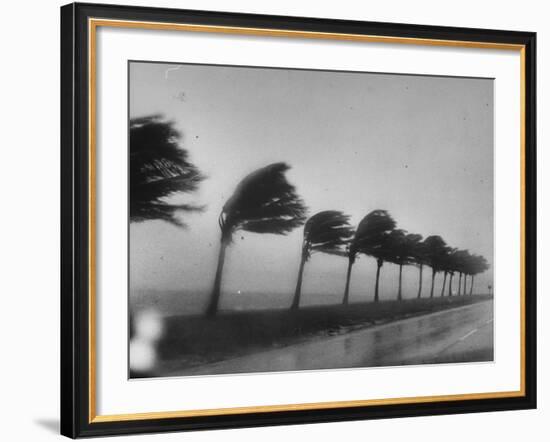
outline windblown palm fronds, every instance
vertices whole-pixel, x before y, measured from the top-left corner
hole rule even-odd
[[[198,211],[203,207],[190,204],[169,204],[166,199],[178,193],[188,193],[197,190],[199,183],[205,178],[194,164],[189,161],[187,151],[180,146],[181,135],[174,127],[172,122],[163,120],[158,114],[145,117],[130,120],[130,154],[129,164],[130,186],[130,221],[135,222],[158,219],[180,226],[184,225],[183,221],[176,216],[177,212],[184,211]]]
[[[479,255],[470,255],[470,256],[466,263],[465,267],[465,279],[467,275],[470,275],[471,279],[469,294],[472,295],[473,291],[474,279],[475,275],[482,273],[489,269],[489,265],[487,261],[483,256]],[[466,291],[466,288],[464,288],[464,295]],[[466,278],[464,284],[466,287]]]
[[[222,275],[226,248],[231,243],[233,233],[239,230],[257,233],[286,234],[305,222],[307,208],[296,192],[295,187],[288,182],[285,174],[290,168],[286,163],[280,162],[268,165],[253,172],[245,177],[238,185],[235,191],[223,207],[218,220],[221,231],[221,243],[217,269],[210,303],[207,309],[207,315],[212,316],[217,312],[220,295]]]
[[[255,171],[244,178],[238,185],[235,191],[223,207],[219,220],[220,227],[225,239],[231,241],[231,234],[238,230],[243,230],[258,233],[287,234],[295,228],[303,224],[305,220],[306,207],[295,191],[295,187],[287,181],[285,173],[290,167],[285,163],[274,163]]]
[[[384,247],[386,244],[389,235],[396,225],[395,221],[386,210],[374,210],[365,216],[358,225],[354,239],[350,247],[350,253],[362,253],[377,258],[385,253]]]
[[[314,252],[319,252],[343,256],[347,255],[345,248],[353,234],[353,230],[349,222],[349,216],[339,211],[329,210],[317,213],[308,219],[304,227],[304,235],[302,245],[302,253],[295,294],[291,308],[296,309],[299,307],[304,266]]]
[[[308,219],[304,227],[304,235],[303,248],[308,258],[315,252],[320,252],[342,256],[346,255],[345,248],[353,234],[353,229],[349,223],[350,217],[339,211],[330,210],[317,213]]]

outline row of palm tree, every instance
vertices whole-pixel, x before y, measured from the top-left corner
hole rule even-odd
[[[305,265],[314,253],[324,253],[348,258],[348,268],[343,299],[344,304],[349,303],[349,290],[352,268],[358,256],[362,254],[375,258],[377,266],[373,301],[379,302],[379,284],[381,268],[386,261],[399,266],[398,300],[402,300],[402,271],[404,265],[417,265],[420,273],[418,297],[422,294],[422,275],[424,264],[432,268],[432,281],[430,297],[434,297],[434,282],[436,274],[440,272],[444,274],[443,288],[448,275],[460,274],[460,282],[464,278],[464,295],[466,291],[466,277],[471,276],[470,294],[473,290],[473,278],[475,274],[485,271],[489,266],[483,257],[449,247],[440,236],[430,236],[423,240],[421,235],[408,233],[401,229],[396,229],[396,222],[386,210],[375,210],[367,214],[355,229],[351,225],[349,216],[340,211],[332,210],[319,212],[306,220],[307,208],[293,186],[287,180],[285,174],[289,167],[286,163],[275,163],[259,169],[244,178],[223,207],[219,219],[221,233],[219,258],[211,298],[207,310],[209,316],[215,315],[218,309],[226,248],[232,241],[233,234],[240,230],[259,233],[286,234],[305,223],[297,282],[291,309],[299,309],[303,277]],[[452,281],[450,281],[448,294],[452,295]]]
[[[326,211],[320,212],[308,219],[305,226],[301,260],[298,279],[292,308],[298,308],[300,301],[303,269],[306,262],[314,252],[319,252],[348,257],[348,265],[343,300],[343,304],[348,304],[350,283],[352,269],[358,255],[362,254],[375,258],[377,266],[374,293],[374,301],[379,302],[379,284],[381,268],[385,262],[397,265],[399,269],[397,299],[402,301],[402,272],[405,265],[413,265],[419,268],[418,299],[422,294],[423,267],[427,264],[432,270],[430,297],[434,297],[435,274],[442,272],[444,277],[440,296],[444,295],[447,279],[449,275],[448,295],[452,296],[452,279],[455,273],[459,274],[458,294],[466,294],[466,277],[470,277],[469,294],[473,293],[474,276],[488,269],[488,263],[483,256],[470,254],[467,250],[458,250],[448,246],[440,236],[433,235],[423,239],[421,235],[407,232],[401,229],[396,229],[396,222],[386,210],[374,210],[366,215],[355,229],[350,225],[348,216],[338,211]]]
[[[349,302],[349,291],[352,268],[358,256],[365,255],[374,258],[377,266],[374,295],[374,301],[379,301],[379,283],[381,268],[385,262],[399,265],[399,279],[397,299],[402,300],[402,271],[404,266],[413,265],[419,268],[418,298],[422,293],[422,278],[424,265],[432,269],[430,297],[434,297],[434,282],[436,274],[441,272],[444,276],[442,295],[449,275],[449,295],[452,295],[452,277],[459,273],[459,293],[466,294],[466,277],[470,276],[470,294],[472,294],[474,276],[488,269],[486,258],[449,247],[440,236],[430,236],[423,240],[421,235],[409,233],[396,227],[396,222],[386,210],[375,210],[367,214],[355,229],[351,225],[349,216],[339,211],[332,210],[320,212],[307,219],[307,207],[297,193],[295,187],[286,180],[286,173],[290,167],[285,163],[279,162],[258,169],[241,180],[233,194],[224,205],[218,219],[221,234],[218,260],[211,297],[207,309],[207,315],[214,316],[218,309],[226,251],[237,231],[285,235],[304,224],[304,230],[297,284],[291,309],[299,309],[304,267],[314,253],[325,253],[349,258],[343,300],[344,305]],[[181,134],[174,128],[174,124],[157,115],[130,120],[130,222],[158,219],[183,227],[183,221],[176,214],[183,211],[200,211],[204,207],[190,204],[170,204],[166,199],[177,193],[194,192],[205,177],[189,159],[187,151],[180,146]]]

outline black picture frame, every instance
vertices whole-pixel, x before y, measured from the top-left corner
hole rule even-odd
[[[536,408],[536,101],[536,33],[524,32],[338,20],[156,8],[74,3],[61,7],[61,434],[72,438],[109,435],[243,427],[433,415]],[[87,233],[91,222],[89,210],[90,193],[88,143],[89,137],[89,31],[88,22],[89,18],[97,18],[167,23],[179,23],[261,29],[274,29],[323,33],[366,35],[465,42],[522,45],[524,53],[524,251],[524,279],[522,283],[525,294],[524,305],[524,395],[520,396],[350,407],[345,407],[219,415],[215,416],[148,418],[137,420],[93,421],[90,417],[90,374],[88,369],[90,361],[90,315],[89,292],[90,245]]]

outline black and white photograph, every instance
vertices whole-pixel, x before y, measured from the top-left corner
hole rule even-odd
[[[487,79],[229,66],[129,62],[129,227],[130,328],[129,357],[131,377],[175,376],[487,361],[493,360],[493,79]]]
[[[402,366],[425,364],[491,363],[494,359],[493,307],[498,291],[493,286],[494,254],[494,79],[480,78],[135,61],[128,62],[128,144],[129,378],[142,378]]]

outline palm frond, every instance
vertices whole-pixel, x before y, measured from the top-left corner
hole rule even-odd
[[[448,248],[446,243],[441,236],[437,235],[433,235],[427,237],[424,241],[426,263],[432,267],[435,270],[439,271],[443,269],[445,256],[448,252]]]
[[[464,263],[463,272],[470,275],[475,275],[483,272],[489,269],[489,265],[485,257],[478,255],[469,255]]]
[[[319,252],[343,256],[347,255],[345,249],[353,235],[353,229],[349,223],[349,216],[339,211],[329,210],[317,213],[308,219],[304,227],[304,251],[309,255],[314,252]]]
[[[388,237],[396,225],[395,221],[386,210],[374,210],[365,216],[358,225],[356,232],[350,247],[350,254],[354,256],[358,253],[361,253],[378,258],[384,259],[387,248]]]
[[[129,165],[130,187],[130,221],[135,222],[156,219],[167,221],[179,226],[185,225],[176,215],[176,212],[201,210],[200,206],[184,204],[169,204],[165,199],[179,193],[188,193],[197,190],[200,183],[205,177],[188,158],[188,152],[180,146],[181,135],[174,127],[172,122],[163,120],[161,115],[152,115],[145,117],[130,120],[130,144]]]
[[[274,163],[259,169],[246,176],[238,185],[234,193],[227,201],[222,209],[221,220],[221,226],[225,236],[229,240],[233,231],[242,230],[259,233],[285,234],[304,223],[307,209],[304,203],[297,194],[294,186],[287,181],[285,173],[290,167],[285,163]]]
[[[165,221],[180,227],[186,227],[185,222],[177,216],[179,212],[200,212],[204,210],[204,206],[188,204],[169,204],[160,202],[148,203],[141,205],[135,202],[131,202],[130,209],[132,214],[132,222],[142,222],[155,219]]]
[[[388,234],[384,246],[385,252],[384,257],[386,261],[396,264],[404,265],[412,262],[412,248],[408,241],[408,236],[407,232],[401,229],[395,229]]]

